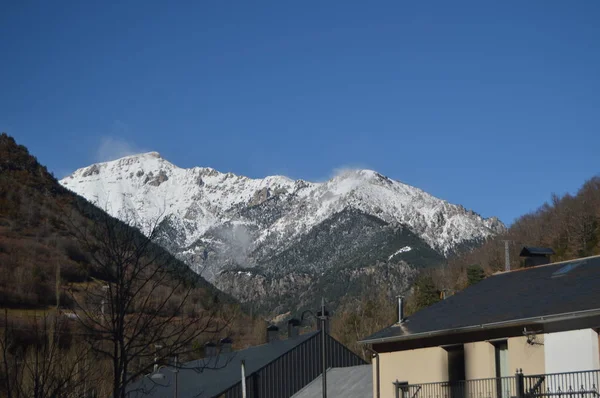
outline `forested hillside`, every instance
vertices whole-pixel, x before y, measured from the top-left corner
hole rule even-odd
[[[37,308],[56,303],[56,269],[60,266],[61,285],[70,282],[81,282],[95,276],[89,253],[85,252],[76,238],[71,227],[84,219],[98,220],[105,214],[85,199],[63,188],[51,174],[30,155],[25,147],[17,144],[12,137],[2,133],[0,137],[0,268],[0,307]],[[183,263],[173,259],[173,263],[184,277],[198,285],[198,294],[220,295],[223,299],[230,300],[193,272]],[[163,251],[156,244],[152,250]],[[65,298],[64,305],[69,306]]]
[[[579,191],[574,195],[567,194],[563,196],[552,195],[550,201],[542,205],[537,211],[524,215],[515,221],[506,233],[490,239],[482,246],[455,258],[450,261],[450,267],[458,271],[454,274],[459,277],[453,282],[458,289],[466,283],[466,270],[469,265],[480,265],[488,274],[496,271],[503,270],[505,262],[504,249],[504,241],[509,240],[511,269],[516,269],[522,267],[522,261],[519,257],[519,253],[523,246],[538,246],[551,248],[557,253],[552,257],[552,261],[558,261],[600,254],[600,176],[595,176],[583,184]]]

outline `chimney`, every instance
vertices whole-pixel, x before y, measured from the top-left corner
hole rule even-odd
[[[289,320],[287,325],[288,329],[288,337],[289,339],[297,337],[299,335],[299,331],[300,321],[297,319],[293,318]]]
[[[329,311],[326,310],[324,311],[326,319],[325,322],[325,332],[328,333],[330,332],[329,312]],[[318,330],[321,330],[322,326],[322,322],[320,318],[322,317],[322,311],[318,311],[317,313],[318,323]]]
[[[232,339],[231,339],[227,337],[220,340],[221,350],[220,352],[223,353],[230,353],[232,350]]]
[[[272,325],[267,328],[267,343],[270,343],[279,340],[279,329],[276,325]]]
[[[217,348],[215,344],[211,342],[209,342],[204,345],[204,356],[207,357],[212,357],[217,356]]]
[[[526,268],[533,267],[541,265],[549,264],[551,261],[550,256],[556,253],[550,248],[528,247],[523,247],[520,253],[520,257],[524,257],[524,267]]]
[[[401,296],[397,296],[397,305],[398,323],[402,323],[404,320],[404,298]]]

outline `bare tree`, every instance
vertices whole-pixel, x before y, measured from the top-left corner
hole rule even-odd
[[[332,320],[331,327],[332,335],[349,348],[367,361],[370,361],[371,355],[364,345],[357,343],[363,338],[371,334],[388,326],[394,322],[397,312],[395,306],[396,299],[389,296],[382,292],[379,292],[360,299],[354,298],[346,300],[338,309]]]
[[[17,323],[9,319],[7,311],[5,310],[0,344],[2,383],[3,394],[8,398],[65,398],[85,395],[84,380],[92,384],[93,378],[99,375],[95,372],[91,372],[92,362],[85,360],[89,353],[85,346],[78,345],[78,341],[68,326],[69,320],[50,314],[46,314],[40,318],[35,318],[28,322]]]
[[[95,222],[71,216],[71,229],[75,238],[91,260],[91,271],[95,279],[88,283],[70,286],[69,295],[73,303],[77,320],[87,336],[86,340],[93,351],[110,362],[111,373],[112,397],[126,397],[128,387],[135,379],[149,372],[156,362],[163,362],[172,357],[185,358],[185,354],[192,351],[192,344],[199,339],[219,335],[229,321],[218,298],[207,283],[153,242],[157,234],[158,221],[145,230],[148,235],[143,235],[137,229],[102,212],[96,211],[91,216]]]

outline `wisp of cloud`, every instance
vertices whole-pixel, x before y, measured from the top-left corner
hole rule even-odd
[[[142,153],[148,151],[136,146],[136,145],[121,139],[109,136],[105,136],[101,138],[101,142],[96,152],[96,162],[105,162],[121,158],[127,156]]]

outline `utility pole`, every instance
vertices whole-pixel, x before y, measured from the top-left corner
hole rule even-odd
[[[512,241],[508,240],[504,240],[505,246],[505,271],[510,271],[510,262],[509,243]]]
[[[325,310],[324,298],[322,298],[321,305],[321,315],[320,319],[321,323],[322,352],[322,366],[323,370],[322,375],[322,397],[327,398],[327,385],[326,374],[327,370],[326,343],[326,322],[327,318]]]

